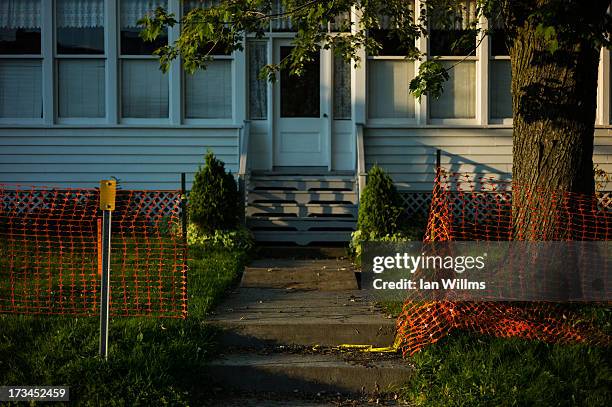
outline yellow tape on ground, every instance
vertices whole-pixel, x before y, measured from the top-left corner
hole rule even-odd
[[[399,351],[399,337],[396,337],[393,345],[386,347],[374,347],[373,345],[361,344],[341,344],[333,348],[339,350],[357,350],[362,352],[377,353],[394,353]]]

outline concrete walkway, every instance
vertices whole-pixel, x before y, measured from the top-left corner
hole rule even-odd
[[[209,365],[208,373],[215,386],[236,391],[252,394],[304,395],[309,398],[304,403],[293,400],[294,405],[312,405],[311,396],[336,395],[355,397],[370,397],[387,392],[392,392],[408,381],[412,373],[410,365],[397,354],[377,354],[357,352],[342,352],[332,348],[342,344],[366,344],[378,347],[389,346],[394,342],[395,320],[386,316],[358,290],[354,267],[347,259],[305,259],[299,260],[283,258],[256,260],[245,270],[240,287],[225,300],[207,322],[220,328],[223,354]]]

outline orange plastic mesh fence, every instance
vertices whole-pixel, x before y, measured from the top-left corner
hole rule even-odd
[[[554,240],[571,240],[606,241],[612,237],[612,204],[609,199],[595,199],[589,196],[523,188],[511,182],[461,174],[440,172],[435,182],[425,238],[425,242],[448,241],[501,241],[518,240],[538,240],[542,231],[533,226],[544,219],[555,226],[546,233]],[[461,329],[499,337],[519,337],[550,342],[579,342],[610,346],[612,338],[576,312],[576,306],[546,302],[488,302],[412,301],[408,298],[397,321],[399,345],[405,355],[410,355],[443,338],[453,329]],[[531,221],[513,232],[512,197],[523,193],[523,204],[528,206]]]
[[[102,213],[99,209],[99,193],[97,189],[64,189],[5,186],[0,186],[0,313],[38,314],[98,315],[100,304],[101,256],[101,221]],[[186,261],[186,248],[180,233],[180,191],[117,190],[116,210],[112,212],[110,300],[112,316],[146,316],[184,318],[187,312]]]

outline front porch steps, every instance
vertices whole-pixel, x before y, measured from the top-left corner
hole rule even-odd
[[[299,175],[285,172],[261,172],[251,174],[247,187],[247,226],[253,231],[256,241],[270,243],[291,243],[302,245],[313,243],[349,242],[351,232],[355,230],[357,215],[357,206],[358,198],[354,176],[346,173],[327,173]]]

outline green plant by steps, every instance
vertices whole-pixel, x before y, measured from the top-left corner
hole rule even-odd
[[[401,222],[404,211],[401,198],[394,185],[390,176],[385,173],[383,169],[376,165],[370,169],[367,178],[367,184],[360,199],[360,203],[358,221],[358,229],[365,235],[379,237],[396,234],[400,231],[402,226]]]
[[[387,242],[402,242],[411,240],[404,237],[401,233],[393,234],[394,235],[377,236],[373,233],[366,234],[361,230],[357,230],[351,234],[351,240],[349,244],[349,248],[354,257],[357,264],[361,264],[361,257],[363,250],[363,243],[370,241]]]
[[[385,173],[383,169],[376,165],[368,172],[367,183],[360,200],[357,232],[352,233],[349,249],[359,264],[362,252],[362,242],[367,241],[376,241],[397,242],[414,240],[412,234],[404,230],[406,225],[401,197],[397,191],[390,176]]]
[[[189,212],[190,222],[195,224],[203,233],[214,234],[216,230],[235,230],[239,224],[239,216],[241,209],[239,192],[233,175],[225,171],[224,163],[215,157],[212,152],[208,152],[205,157],[205,167],[200,167],[195,176],[193,186],[189,196]]]
[[[252,233],[247,228],[241,227],[236,230],[226,231],[220,230],[216,230],[212,233],[203,233],[194,223],[189,223],[187,230],[187,241],[190,246],[199,246],[208,249],[217,249],[236,250],[243,251],[247,253],[253,249],[254,245],[254,241]]]

